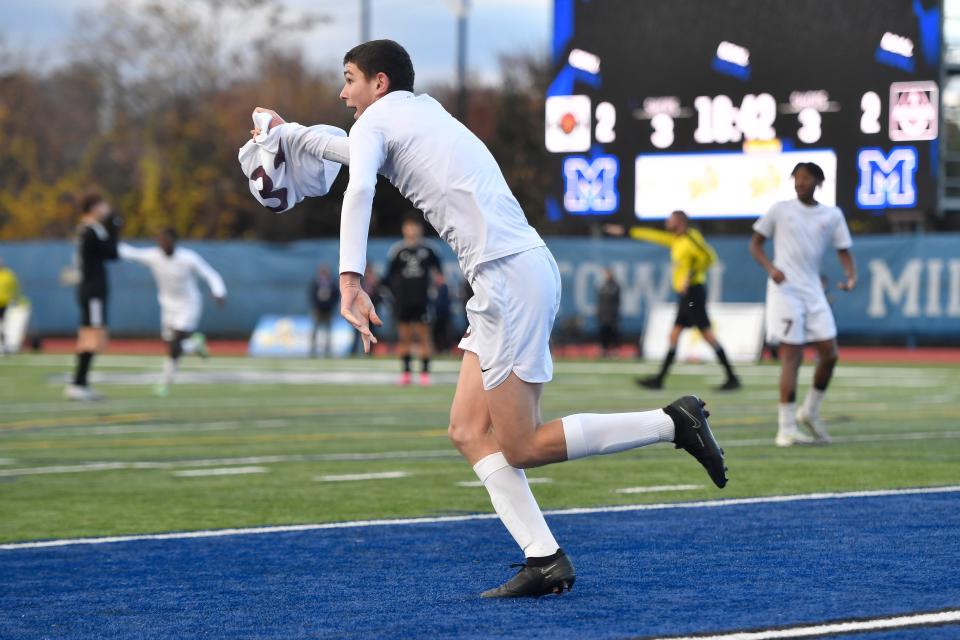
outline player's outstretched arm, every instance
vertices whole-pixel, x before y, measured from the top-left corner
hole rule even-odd
[[[341,315],[360,333],[365,353],[370,353],[371,344],[378,343],[370,328],[371,324],[382,327],[382,323],[369,296],[362,288],[359,274],[346,272],[340,274]]]
[[[776,284],[780,284],[786,279],[785,274],[775,267],[768,257],[764,248],[766,237],[758,232],[754,232],[749,245],[749,250],[751,255],[764,269]]]

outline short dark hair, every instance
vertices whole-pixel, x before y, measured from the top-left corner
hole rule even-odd
[[[82,195],[80,201],[80,208],[83,214],[89,213],[95,206],[106,200],[99,192],[93,191],[89,191]]]
[[[175,242],[179,239],[179,235],[175,229],[171,227],[167,227],[161,230],[161,234],[169,239],[170,241]]]
[[[811,162],[799,162],[794,168],[791,173],[791,177],[795,177],[800,169],[806,169],[814,178],[818,184],[822,184],[825,179],[825,175],[821,167],[815,163]]]
[[[423,216],[417,211],[410,211],[403,215],[401,224],[414,223],[423,226]]]
[[[689,224],[689,216],[685,211],[681,210],[674,210],[671,214],[671,216],[675,216],[679,218],[683,222],[686,224]]]
[[[409,55],[401,45],[392,40],[384,39],[371,41],[355,46],[344,55],[343,64],[352,63],[368,78],[382,72],[390,79],[389,92],[401,90],[413,92],[414,83],[414,69]]]

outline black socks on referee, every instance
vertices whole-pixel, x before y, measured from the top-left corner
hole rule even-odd
[[[728,379],[731,380],[737,378],[728,359],[722,346],[718,345],[715,351],[719,361],[725,369]]]
[[[403,367],[403,373],[411,373],[411,355],[407,354],[401,357]]]
[[[676,355],[676,349],[671,347],[668,351],[664,360],[661,366],[661,369],[656,378],[662,383],[671,367]]]
[[[88,383],[87,379],[89,370],[94,356],[94,352],[85,351],[77,354],[77,360],[73,384],[79,386],[86,387]]]

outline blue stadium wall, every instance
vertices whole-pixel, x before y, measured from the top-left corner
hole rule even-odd
[[[826,256],[823,267],[831,285],[829,292],[842,335],[868,340],[960,342],[960,234],[856,236],[854,250],[861,278],[857,290],[849,295],[835,288],[842,272],[834,254]],[[307,285],[319,262],[337,265],[337,242],[330,239],[278,245],[250,242],[184,242],[199,252],[224,276],[230,295],[227,306],[221,309],[207,302],[201,327],[213,336],[247,337],[262,314],[296,314],[308,312]],[[622,330],[639,335],[650,303],[672,299],[667,250],[625,239],[548,238],[563,275],[563,301],[558,327],[575,328],[589,335],[595,330],[594,314],[596,291],[606,265],[614,269],[622,288]],[[41,335],[64,335],[74,332],[78,316],[72,288],[60,285],[60,272],[72,263],[72,245],[66,241],[48,242],[0,243],[0,255],[19,276],[23,291],[33,302],[32,332]],[[138,265],[119,262],[110,267],[112,293],[109,305],[111,333],[120,336],[150,336],[158,334],[159,315],[154,284],[148,270]],[[711,299],[729,302],[763,302],[765,275],[747,254],[747,237],[720,237],[712,239],[721,259],[709,282]],[[392,241],[372,240],[369,260],[381,268]],[[440,246],[451,279],[460,279],[452,252]]]

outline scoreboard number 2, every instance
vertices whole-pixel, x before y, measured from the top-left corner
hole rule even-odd
[[[879,121],[882,107],[882,102],[880,97],[875,91],[869,91],[863,94],[861,101],[862,116],[860,122],[861,131],[865,134],[875,134],[881,132],[881,126]]]
[[[616,110],[613,104],[609,102],[601,102],[596,106],[595,117],[596,121],[595,136],[598,143],[611,143],[617,138],[614,129],[616,122]]]

